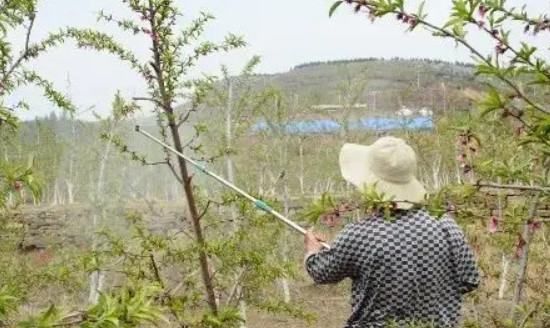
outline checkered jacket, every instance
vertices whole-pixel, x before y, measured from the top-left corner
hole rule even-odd
[[[410,322],[422,323],[438,327],[457,327],[463,294],[474,290],[479,285],[479,274],[473,254],[466,242],[462,231],[451,217],[445,216],[439,220],[431,217],[423,208],[405,211],[397,211],[391,219],[386,219],[381,215],[374,215],[357,223],[348,224],[333,242],[330,250],[324,250],[306,257],[305,261],[306,269],[315,282],[321,284],[336,283],[346,278],[352,278],[352,290],[351,299],[352,313],[345,327],[350,328],[383,327],[391,322],[401,327]]]

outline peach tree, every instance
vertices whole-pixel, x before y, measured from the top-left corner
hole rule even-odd
[[[266,217],[225,194],[215,196],[198,187],[195,175],[184,160],[164,150],[162,159],[150,160],[131,147],[120,136],[104,134],[103,138],[115,144],[121,153],[144,165],[161,165],[169,169],[183,190],[187,211],[182,213],[181,228],[175,236],[152,234],[145,230],[136,215],[130,215],[135,237],[127,241],[108,231],[104,232],[106,245],[86,261],[89,272],[103,271],[111,275],[122,274],[124,281],[132,286],[153,286],[161,293],[152,298],[152,303],[166,313],[170,321],[181,327],[228,327],[238,325],[243,319],[238,313],[237,304],[243,299],[261,309],[303,316],[301,312],[265,294],[262,290],[281,277],[293,274],[289,263],[278,261],[272,255],[280,229],[266,228]],[[147,109],[153,112],[158,136],[178,151],[191,153],[206,165],[214,160],[203,150],[200,137],[208,128],[203,124],[195,123],[190,119],[203,109],[208,97],[214,96],[217,78],[205,74],[193,75],[202,59],[213,54],[227,52],[245,45],[241,37],[229,34],[217,43],[204,39],[205,29],[215,17],[203,12],[182,27],[183,17],[175,2],[170,0],[122,0],[129,13],[129,17],[118,17],[103,11],[99,15],[99,21],[116,26],[129,35],[147,42],[148,55],[144,60],[110,35],[90,29],[68,28],[61,32],[63,37],[73,39],[78,47],[107,53],[115,56],[135,72],[145,85],[144,95],[121,101],[115,115],[129,118],[136,110]],[[223,208],[237,202],[239,211],[235,218],[227,220],[212,213],[214,207]],[[228,221],[239,220],[236,225]]]

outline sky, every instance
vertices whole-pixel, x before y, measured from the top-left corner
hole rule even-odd
[[[425,31],[405,32],[406,28],[398,25],[393,17],[372,24],[365,15],[354,15],[350,7],[342,6],[331,19],[327,15],[333,0],[178,0],[178,4],[184,15],[184,23],[203,11],[213,14],[217,18],[207,27],[205,38],[211,40],[221,40],[228,32],[243,36],[248,44],[246,48],[221,56],[214,56],[201,60],[194,75],[203,72],[214,74],[218,73],[222,64],[227,65],[232,72],[238,72],[247,60],[256,54],[263,58],[257,73],[274,73],[287,71],[296,65],[306,62],[367,57],[397,57],[410,58],[417,57],[470,62],[470,56],[464,49],[455,47],[452,42],[433,37]],[[108,115],[114,94],[119,90],[126,97],[143,96],[144,86],[137,75],[120,62],[108,55],[77,49],[73,44],[69,43],[51,51],[30,65],[41,74],[52,81],[57,88],[69,94],[81,112],[78,117],[82,119],[90,119],[92,115],[89,108],[101,115]],[[32,40],[37,41],[51,32],[67,26],[94,28],[112,34],[142,58],[146,58],[148,49],[145,39],[118,32],[116,28],[95,20],[100,9],[111,13],[116,17],[126,17],[128,12],[120,0],[39,0],[38,15]],[[46,115],[56,109],[40,96],[40,91],[34,88],[23,88],[11,96],[8,101],[26,100],[31,106],[31,110],[18,112],[20,118],[27,119]],[[429,15],[428,19],[434,22],[443,22],[449,13],[452,0],[427,0],[425,7]],[[509,0],[509,4],[525,3],[530,13],[550,12],[550,0]],[[491,43],[481,37],[472,41],[487,49],[493,47]],[[13,36],[13,42],[22,45],[24,37],[23,32]],[[416,8],[420,1],[408,0],[408,8]]]

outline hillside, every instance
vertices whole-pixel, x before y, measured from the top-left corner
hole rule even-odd
[[[417,107],[430,107],[436,110],[447,108],[457,108],[461,109],[465,106],[462,91],[467,88],[479,89],[482,85],[474,80],[474,67],[468,64],[422,59],[386,59],[367,58],[361,59],[306,63],[299,65],[287,72],[254,76],[253,83],[259,87],[273,85],[290,94],[305,98],[313,105],[324,104],[338,104],[347,93],[357,93],[357,102],[367,105],[372,111],[394,111],[402,106]],[[360,87],[360,83],[366,83],[364,88]]]

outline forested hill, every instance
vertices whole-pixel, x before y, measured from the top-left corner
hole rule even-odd
[[[390,59],[367,58],[359,59],[304,63],[296,66],[288,72],[272,74],[264,74],[255,76],[254,83],[260,87],[272,85],[278,87],[287,94],[294,94],[300,97],[305,97],[311,102],[318,104],[333,104],[338,103],[343,95],[356,92],[363,89],[357,101],[369,105],[371,110],[392,111],[403,106],[421,106],[432,107],[436,111],[443,106],[443,97],[448,102],[446,106],[465,106],[461,102],[464,98],[462,93],[466,89],[478,89],[482,86],[474,80],[474,66],[470,64],[445,62],[437,60],[421,59],[402,59],[398,58]]]

